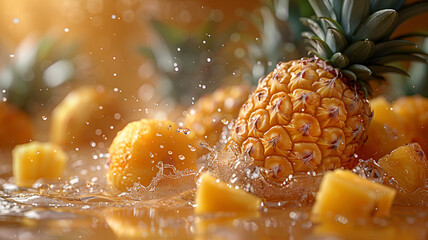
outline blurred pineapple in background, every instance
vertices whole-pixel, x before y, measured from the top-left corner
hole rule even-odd
[[[236,118],[242,105],[248,97],[251,91],[251,87],[248,85],[242,84],[240,85],[228,86],[219,88],[211,94],[206,94],[201,98],[192,106],[186,111],[186,116],[184,126],[189,127],[191,131],[196,137],[196,139],[207,143],[213,148],[221,139],[221,135],[223,131],[232,120]],[[199,154],[205,153],[208,151],[200,146],[198,146]]]
[[[107,143],[111,142],[116,132],[126,125],[124,119],[126,113],[123,107],[118,100],[118,96],[115,92],[107,90],[102,85],[96,86],[85,86],[77,88],[70,92],[53,111],[51,119],[50,140],[51,142],[60,146],[71,147],[93,147],[97,146],[107,149]]]
[[[0,101],[0,154],[4,150],[11,150],[15,146],[19,144],[27,143],[33,138],[34,134],[34,127],[29,117],[26,113],[12,105],[6,102]]]

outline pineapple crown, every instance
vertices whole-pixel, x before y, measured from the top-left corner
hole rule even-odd
[[[410,34],[391,38],[392,33],[401,23],[414,16],[426,12],[428,8],[428,1],[421,1],[410,4],[404,5],[405,0],[308,0],[317,17],[312,19],[308,18],[300,19],[312,32],[302,32],[302,36],[310,43],[309,53],[326,61],[336,68],[341,69],[342,74],[349,80],[361,88],[366,94],[371,92],[368,80],[385,80],[381,75],[385,73],[396,73],[408,76],[407,72],[399,68],[387,64],[398,61],[417,61],[426,62],[426,53],[417,48],[415,43],[402,39],[406,37],[414,36],[419,34]]]

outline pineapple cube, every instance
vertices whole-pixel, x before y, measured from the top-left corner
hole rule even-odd
[[[391,205],[396,193],[394,189],[371,181],[363,178],[356,174],[348,170],[337,169],[333,172],[326,172],[316,197],[316,201],[312,209],[311,220],[317,222],[328,222],[342,216],[349,221],[354,221],[360,219],[368,219],[373,216],[380,217],[388,216]]]
[[[38,179],[42,178],[50,181],[54,181],[61,177],[65,164],[68,159],[67,155],[63,152],[61,148],[55,145],[49,143],[35,142],[19,145],[14,148],[12,153],[13,157],[13,174],[16,185],[23,187],[31,187]]]
[[[394,178],[397,182],[398,186],[402,188],[409,193],[413,192],[419,188],[424,186],[425,182],[428,177],[428,162],[426,156],[418,143],[413,143],[403,146],[399,147],[391,152],[391,153],[381,158],[378,162],[379,164],[389,177]]]
[[[222,182],[207,174],[203,174],[200,178],[200,183],[197,189],[196,196],[196,203],[195,214],[205,214],[221,212],[224,213],[235,213],[241,216],[256,217],[260,214],[258,209],[261,203],[261,199],[241,189],[232,187],[224,182]]]

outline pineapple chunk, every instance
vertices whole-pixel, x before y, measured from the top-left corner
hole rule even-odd
[[[340,216],[345,217],[348,221],[352,221],[360,219],[367,219],[373,216],[381,217],[388,216],[391,205],[395,195],[395,189],[372,182],[357,175],[348,170],[337,169],[333,172],[326,172],[316,197],[316,201],[312,209],[311,220],[317,222],[327,222],[335,219]]]
[[[249,216],[254,217],[260,214],[258,209],[261,203],[261,199],[241,189],[234,188],[226,183],[218,181],[214,177],[204,173],[200,178],[200,183],[197,189],[196,196],[196,203],[195,214],[205,214],[221,212],[226,213],[235,213],[241,216]]]
[[[381,158],[378,162],[379,164],[389,177],[393,177],[397,182],[398,186],[402,188],[409,193],[413,192],[419,188],[424,186],[425,182],[428,177],[428,162],[426,157],[421,147],[418,143],[414,143],[399,147],[391,152],[391,153]]]
[[[362,148],[357,151],[358,158],[367,159],[372,158],[376,160],[391,152],[393,150],[398,147],[411,142],[410,136],[409,136],[386,124],[375,120],[373,120],[370,125],[368,131],[368,137],[367,141]]]
[[[179,170],[189,170],[196,171],[196,149],[192,146],[196,146],[196,141],[192,136],[180,131],[175,123],[165,120],[154,120],[142,119],[142,120],[130,123],[122,130],[115,137],[109,149],[110,159],[109,168],[107,174],[107,183],[112,186],[121,191],[125,191],[130,188],[136,183],[138,183],[144,186],[149,186],[153,179],[159,172],[158,164],[167,164],[172,166]],[[172,169],[163,169],[163,174],[172,174]]]
[[[16,185],[23,187],[31,187],[38,179],[42,178],[51,181],[58,180],[58,178],[62,176],[63,169],[68,159],[67,155],[63,152],[61,148],[55,145],[49,143],[35,142],[28,143],[16,146],[13,150],[13,173]]]
[[[401,132],[404,132],[405,128],[405,122],[402,116],[401,116],[394,111],[393,105],[389,102],[383,97],[380,96],[370,100],[370,106],[371,106],[374,113],[373,118],[372,120],[375,121],[386,124],[391,127]]]
[[[406,133],[411,136],[413,142],[418,142],[421,146],[424,151],[428,151],[428,98],[416,95],[417,96],[404,97],[397,99],[393,104],[394,111],[400,116],[404,119],[406,128]]]

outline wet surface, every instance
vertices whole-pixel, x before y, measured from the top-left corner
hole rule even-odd
[[[63,179],[58,183],[48,183],[40,180],[34,184],[32,188],[21,188],[14,185],[12,177],[1,178],[0,195],[0,239],[184,239],[350,239],[426,239],[428,232],[428,210],[423,201],[426,196],[426,189],[421,190],[411,197],[414,203],[419,194],[421,206],[416,207],[404,199],[398,199],[389,218],[351,224],[339,217],[336,222],[327,224],[317,224],[310,221],[310,212],[322,175],[313,174],[291,177],[283,183],[273,182],[260,177],[263,169],[249,168],[249,160],[242,156],[238,159],[232,159],[230,154],[213,152],[211,156],[201,162],[203,166],[201,172],[207,171],[223,180],[265,197],[260,216],[252,218],[221,214],[197,216],[193,212],[197,173],[185,175],[160,176],[152,187],[135,186],[128,192],[120,193],[108,188],[105,182],[105,174],[108,155],[91,148],[90,152],[81,150],[72,154],[68,169]],[[367,162],[358,166],[353,171],[381,182],[383,180],[374,163]],[[235,167],[226,168],[230,164]],[[180,188],[174,186],[182,184]]]

